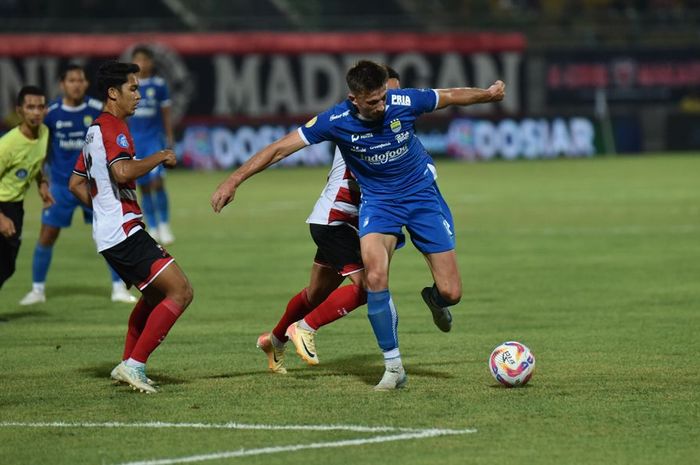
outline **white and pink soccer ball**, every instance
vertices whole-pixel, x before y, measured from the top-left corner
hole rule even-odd
[[[503,342],[492,351],[489,361],[489,366],[492,376],[500,383],[508,387],[516,387],[525,385],[531,379],[535,366],[535,358],[528,347],[521,343],[513,341]]]

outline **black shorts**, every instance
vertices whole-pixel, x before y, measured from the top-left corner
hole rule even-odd
[[[174,258],[144,230],[139,230],[117,245],[100,252],[109,264],[119,275],[128,286],[134,285],[141,291],[147,287],[163,270],[173,262]]]
[[[24,212],[23,207],[23,202],[0,202],[0,212],[14,223],[16,233],[8,238],[0,234],[0,288],[8,278],[14,274],[16,267],[16,260],[20,247]]]
[[[318,248],[316,254],[314,261],[318,265],[330,267],[336,270],[341,276],[346,276],[364,268],[361,257],[359,236],[357,230],[348,225],[331,226],[327,225],[309,224],[311,235]]]

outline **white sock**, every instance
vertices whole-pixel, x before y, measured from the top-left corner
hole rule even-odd
[[[278,349],[282,349],[285,347],[285,343],[280,341],[274,334],[275,333],[270,333],[270,338],[273,346]]]
[[[399,350],[398,348],[389,351],[383,352],[385,364],[386,369],[397,368],[402,367],[402,362]]]
[[[125,284],[120,280],[116,280],[118,281],[113,281],[113,291],[119,291],[126,288]]]
[[[45,283],[41,282],[42,283],[36,282],[32,284],[32,290],[39,293],[45,293]]]
[[[141,369],[145,368],[145,363],[140,362],[133,359],[134,358],[130,358],[125,361],[126,365],[133,368],[141,368]]]
[[[307,331],[314,333],[317,331],[311,327],[306,323],[305,319],[302,319],[299,323],[300,328],[301,328]]]

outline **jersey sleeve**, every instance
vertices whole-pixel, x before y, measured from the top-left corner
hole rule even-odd
[[[73,173],[80,176],[85,177],[87,177],[87,170],[85,164],[84,156],[82,151],[81,151],[76,161],[75,165],[73,169]]]
[[[332,140],[332,126],[330,122],[330,112],[324,112],[314,117],[298,129],[300,136],[307,145],[312,145],[323,141]]]
[[[437,107],[439,101],[438,92],[434,89],[405,89],[411,99],[412,107],[416,115],[434,111]]]
[[[116,162],[122,160],[127,160],[132,158],[128,150],[130,142],[128,136],[122,132],[116,131],[111,128],[100,127],[101,136],[108,166],[112,165]]]
[[[11,163],[11,154],[9,149],[8,138],[7,136],[3,137],[0,137],[0,177],[2,177],[6,172],[8,170]]]
[[[169,90],[167,83],[164,80],[162,84],[163,85],[159,86],[159,90],[160,96],[159,94],[160,107],[169,107],[172,103]]]

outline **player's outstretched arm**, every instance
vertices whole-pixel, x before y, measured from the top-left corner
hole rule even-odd
[[[482,103],[499,102],[505,97],[505,85],[502,80],[498,80],[487,89],[466,87],[462,88],[436,89],[440,98],[436,109],[441,109],[452,105],[465,106]]]
[[[69,189],[78,200],[92,209],[92,199],[89,190],[89,183],[87,178],[73,173],[69,179]]]
[[[234,199],[236,189],[246,180],[255,174],[264,170],[268,167],[277,162],[298,151],[306,145],[300,136],[297,131],[293,131],[262,149],[232,173],[226,180],[221,183],[211,197],[211,204],[214,211],[218,213],[229,203]]]
[[[124,183],[132,181],[146,174],[162,162],[167,167],[174,167],[176,164],[176,157],[174,152],[169,149],[163,149],[144,159],[140,160],[131,159],[118,161],[110,166],[111,174],[118,183]]]

